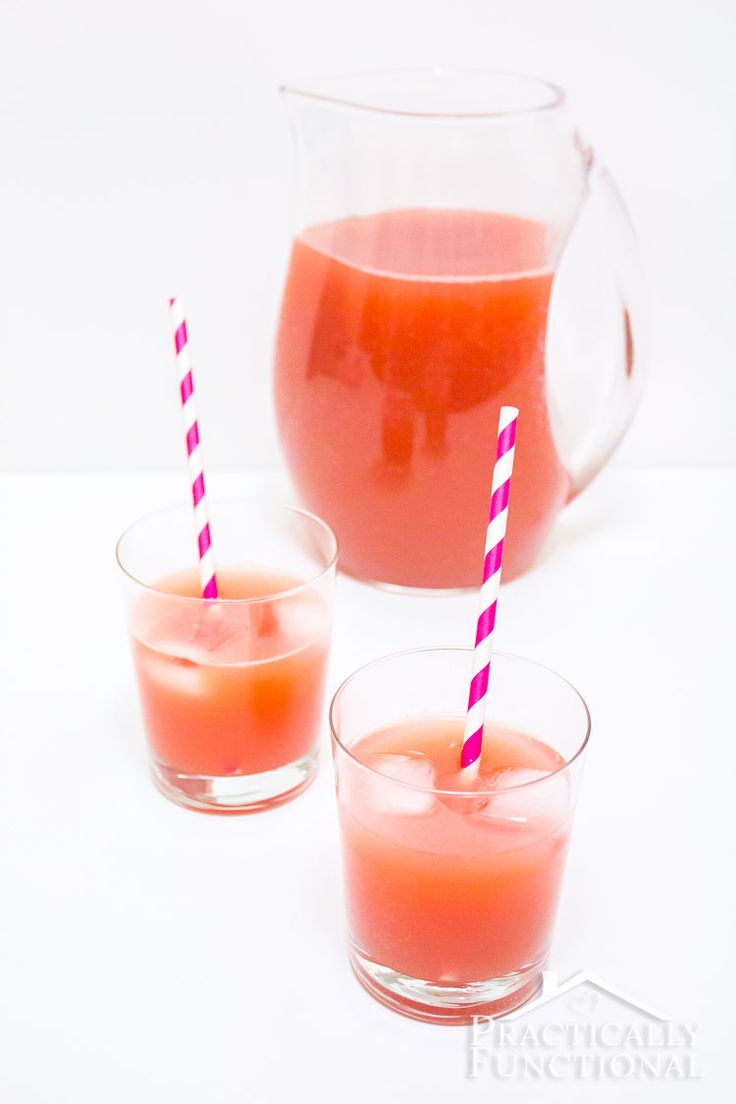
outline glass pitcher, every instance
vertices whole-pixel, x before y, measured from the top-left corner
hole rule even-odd
[[[508,403],[520,409],[504,571],[506,581],[530,567],[558,512],[598,471],[622,436],[637,403],[641,382],[641,296],[633,235],[616,189],[569,118],[562,90],[538,79],[496,73],[431,70],[367,75],[284,88],[296,140],[298,167],[298,214],[276,345],[275,396],[280,437],[293,480],[306,506],[326,520],[338,534],[342,569],[364,580],[413,588],[477,587],[480,577],[499,407]]]

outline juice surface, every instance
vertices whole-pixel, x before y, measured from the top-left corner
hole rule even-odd
[[[566,852],[571,811],[567,773],[553,774],[564,762],[555,750],[530,736],[497,725],[486,734],[478,777],[469,785],[458,770],[463,731],[462,717],[416,718],[370,734],[351,746],[353,754],[374,771],[367,771],[339,755],[338,800],[341,821],[349,928],[358,951],[373,961],[417,978],[458,984],[501,977],[542,963],[547,953]],[[459,791],[438,794],[432,788]]]
[[[231,603],[226,599],[263,597],[284,592],[303,583],[298,577],[256,568],[217,570],[220,600],[210,604],[181,602],[150,591],[139,598],[131,616],[131,640],[145,727],[155,761],[187,775],[221,776],[259,773],[290,763],[312,750],[317,740],[322,709],[329,626],[327,607],[319,594],[310,586],[266,603]],[[195,569],[159,581],[156,587],[172,596],[200,597],[199,577]]]
[[[504,403],[520,407],[512,504],[504,556],[505,579],[527,568],[568,493],[570,483],[554,448],[548,419],[544,380],[544,349],[548,304],[553,274],[546,265],[544,225],[510,216],[471,210],[395,210],[313,226],[293,243],[276,351],[276,404],[281,439],[293,477],[306,504],[337,530],[343,569],[359,577],[417,587],[476,586],[482,555],[499,409]]]

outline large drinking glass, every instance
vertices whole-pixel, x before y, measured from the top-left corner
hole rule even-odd
[[[481,758],[476,767],[459,769],[471,658],[470,650],[437,648],[387,655],[358,670],[337,690],[330,713],[342,844],[350,962],[361,984],[382,1003],[413,1018],[439,1023],[468,1023],[474,1015],[501,1016],[531,997],[537,990],[547,961],[590,720],[585,702],[570,684],[547,668],[515,656],[496,654]]]

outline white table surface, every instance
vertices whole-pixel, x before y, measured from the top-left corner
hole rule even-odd
[[[220,819],[187,812],[163,800],[148,781],[112,547],[120,530],[140,513],[185,495],[184,475],[21,476],[0,481],[0,675],[3,685],[0,754],[0,1097],[4,1104],[109,1104],[163,1101],[181,1104],[280,1104],[293,1101],[486,1101],[589,1100],[592,1092],[641,1099],[730,1100],[734,963],[734,526],[735,470],[610,470],[563,515],[536,569],[502,589],[497,646],[547,662],[572,680],[587,697],[593,717],[593,734],[550,966],[565,977],[587,967],[619,989],[677,1019],[700,1023],[698,1058],[706,1077],[689,1083],[520,1084],[467,1079],[468,1031],[413,1023],[378,1006],[354,981],[345,958],[335,813],[327,755],[316,784],[294,803],[260,816]],[[339,579],[330,690],[357,664],[383,652],[417,644],[467,643],[476,605],[472,597],[399,597]],[[211,477],[210,492],[285,493],[278,475]]]

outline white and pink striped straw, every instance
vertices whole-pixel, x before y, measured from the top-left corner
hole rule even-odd
[[[507,524],[510,483],[513,466],[517,423],[519,412],[515,407],[503,406],[500,411],[495,465],[493,471],[490,510],[486,539],[482,586],[480,593],[480,610],[477,622],[472,679],[470,685],[467,714],[461,756],[461,768],[471,768],[480,759],[487,702],[497,604],[500,585],[503,550]]]
[[[180,299],[173,297],[169,301],[174,330],[174,340],[179,381],[181,404],[186,436],[186,445],[190,475],[192,483],[192,495],[199,556],[199,567],[202,595],[205,599],[218,599],[218,592],[214,564],[208,510],[193,379],[189,353],[189,342],[186,323]]]

